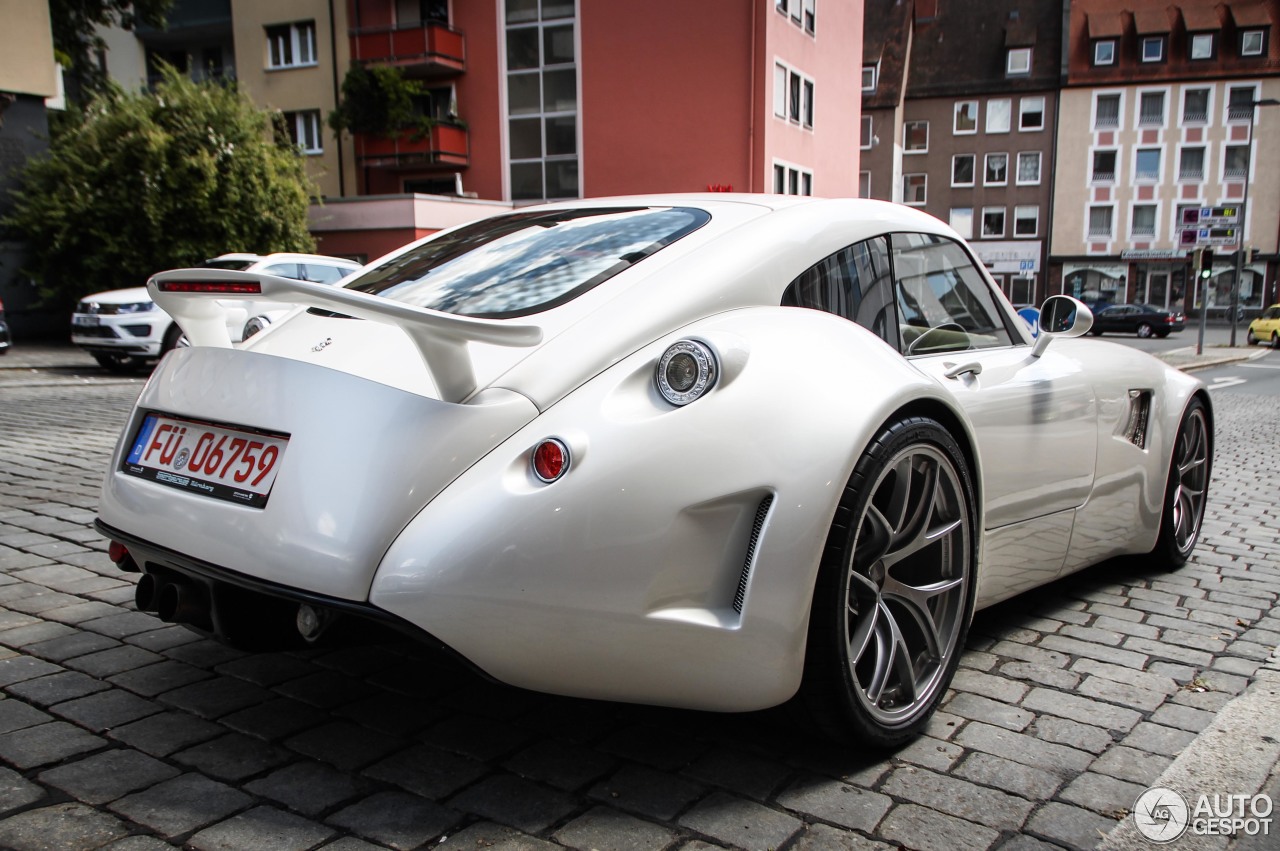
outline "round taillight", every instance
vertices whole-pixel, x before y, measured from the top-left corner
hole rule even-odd
[[[532,468],[535,475],[539,480],[548,483],[558,480],[568,470],[570,463],[570,455],[567,446],[557,438],[546,438],[535,447],[532,457]]]
[[[681,340],[668,348],[658,363],[655,377],[658,390],[666,400],[674,405],[683,406],[697,399],[713,386],[717,377],[717,362],[711,349],[703,343],[692,340]]]

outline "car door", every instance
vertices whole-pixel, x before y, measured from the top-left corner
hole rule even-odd
[[[984,529],[1045,529],[1036,544],[1044,549],[1034,567],[1049,573],[1058,571],[1069,540],[1072,511],[1088,498],[1094,481],[1097,444],[1097,405],[1094,390],[1080,363],[1052,345],[1039,357],[1032,357],[1032,347],[1011,329],[988,280],[965,248],[955,241],[925,234],[893,234],[891,238],[894,276],[903,338],[903,352],[917,368],[933,376],[951,392],[972,423],[978,446],[984,498]]]

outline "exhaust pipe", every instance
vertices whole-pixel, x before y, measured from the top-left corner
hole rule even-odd
[[[157,612],[158,582],[153,574],[145,573],[140,577],[135,589],[135,606],[139,612]]]
[[[208,599],[204,589],[181,581],[171,581],[162,585],[156,595],[156,611],[161,620],[167,623],[177,623],[189,625],[205,631],[212,630],[212,621]]]

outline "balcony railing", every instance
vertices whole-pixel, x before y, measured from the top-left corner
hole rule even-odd
[[[1190,168],[1192,167],[1183,167],[1179,173],[1179,180],[1198,181],[1203,180],[1204,176],[1204,171],[1202,167]]]
[[[1119,118],[1118,114],[1114,115],[1098,114],[1095,120],[1095,126],[1101,128],[1110,128],[1119,126]]]
[[[1208,122],[1208,114],[1207,110],[1188,110],[1184,111],[1183,117],[1184,123],[1193,124],[1202,124]]]
[[[469,166],[469,139],[467,130],[461,126],[446,124],[436,124],[425,134],[420,137],[408,135],[392,137],[361,133],[355,134],[356,154],[361,165],[371,167],[427,167],[438,166],[454,168]]]
[[[1248,168],[1244,166],[1234,167],[1229,166],[1224,169],[1224,180],[1242,180],[1247,178],[1248,174]]]
[[[1115,181],[1116,175],[1114,171],[1106,171],[1094,170],[1092,173],[1092,182],[1097,183],[1111,183]]]
[[[370,64],[395,65],[403,68],[409,76],[425,76],[461,73],[466,70],[465,41],[462,33],[443,24],[432,22],[402,27],[386,27],[351,29],[350,34],[353,61]]]

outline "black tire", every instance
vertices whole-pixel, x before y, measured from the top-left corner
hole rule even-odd
[[[1212,465],[1213,437],[1206,405],[1197,397],[1191,400],[1183,414],[1170,458],[1158,539],[1148,558],[1153,566],[1168,569],[1179,567],[1186,563],[1198,540],[1202,526]]]
[[[1154,328],[1149,324],[1144,322],[1139,324],[1136,329],[1136,333],[1139,338],[1151,338]]]
[[[873,441],[855,467],[841,499],[827,539],[813,597],[803,682],[797,702],[826,733],[837,740],[880,748],[896,747],[918,734],[935,711],[955,673],[973,611],[977,541],[974,491],[967,463],[956,441],[936,420],[912,416],[889,424]]]
[[[182,329],[174,322],[167,330],[164,336],[160,352],[162,356],[179,345],[179,341],[183,335]]]
[[[1246,341],[1248,345],[1253,346],[1258,344],[1259,340],[1254,335],[1251,328],[1246,331]]]
[[[124,374],[136,372],[146,364],[145,359],[123,354],[96,352],[91,354],[101,367],[113,373]]]
[[[1271,340],[1271,347],[1274,349],[1280,349],[1280,332],[1273,332]]]
[[[1092,328],[1090,331],[1091,334],[1095,336],[1101,336],[1105,333],[1101,328]]]

